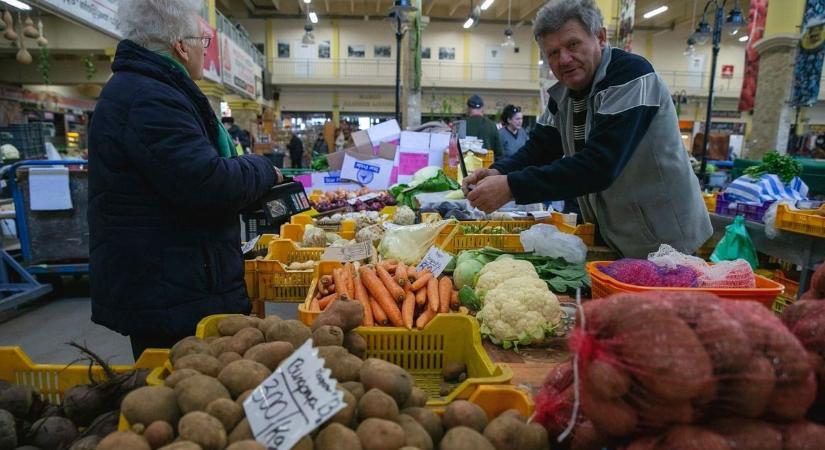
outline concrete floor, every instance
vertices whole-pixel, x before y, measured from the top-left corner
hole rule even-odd
[[[0,346],[20,346],[34,363],[47,363],[64,364],[72,362],[79,357],[79,352],[65,343],[73,341],[84,345],[112,364],[133,364],[133,360],[128,337],[91,322],[91,301],[89,297],[88,284],[86,280],[76,281],[67,279],[62,293],[58,296],[52,296],[36,301],[0,318]],[[275,314],[288,319],[297,319],[297,303],[267,303],[266,314]]]

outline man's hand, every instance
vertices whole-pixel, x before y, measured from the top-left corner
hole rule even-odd
[[[281,172],[278,168],[273,166],[273,167],[275,174],[276,180],[275,185],[281,184],[284,180],[284,178]]]
[[[490,213],[497,210],[502,206],[513,199],[506,175],[488,175],[478,183],[474,189],[470,191],[467,197],[473,207],[480,209],[486,213]]]
[[[495,169],[479,169],[474,171],[462,180],[462,190],[464,193],[466,199],[470,191],[468,186],[476,185],[483,179],[490,176],[500,175],[499,171]]]

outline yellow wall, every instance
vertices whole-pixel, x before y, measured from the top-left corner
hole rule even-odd
[[[785,0],[777,1],[775,0],[768,3],[768,11],[764,36],[767,37],[774,34],[780,34],[789,33],[794,34],[800,32],[799,26],[801,25],[805,4],[805,0]]]

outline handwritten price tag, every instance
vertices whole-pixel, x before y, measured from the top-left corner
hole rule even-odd
[[[263,235],[259,235],[254,238],[243,245],[242,250],[242,254],[245,254],[252,250],[257,243],[261,237]]]
[[[279,365],[272,375],[262,382],[244,402],[243,406],[255,439],[269,449],[276,450],[287,450],[346,406],[342,392],[336,389],[337,381],[330,377],[330,370],[325,368],[323,359],[317,356],[317,349],[312,347],[311,338]]]
[[[433,276],[438,277],[449,264],[453,257],[452,255],[434,246],[432,246],[419,264],[416,269],[419,272],[425,269],[429,269]]]

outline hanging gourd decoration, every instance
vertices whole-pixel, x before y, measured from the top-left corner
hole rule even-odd
[[[44,35],[43,26],[42,20],[39,19],[37,25],[39,36],[37,39],[37,42],[38,46],[42,47],[46,47],[48,45],[48,41]]]
[[[22,33],[25,37],[32,39],[36,39],[40,37],[40,33],[38,31],[36,27],[35,29],[34,23],[30,17],[27,17],[25,21],[23,26]]]
[[[33,59],[31,55],[25,47],[22,37],[22,30],[18,37],[18,44],[19,50],[16,56],[17,62],[21,64],[27,65],[32,63]],[[22,29],[22,22],[18,16],[18,23],[21,24]]]
[[[10,12],[6,10],[3,16],[3,21],[6,27],[3,35],[5,39],[10,40],[8,41],[16,42],[18,38],[17,34],[14,30],[13,18]]]

